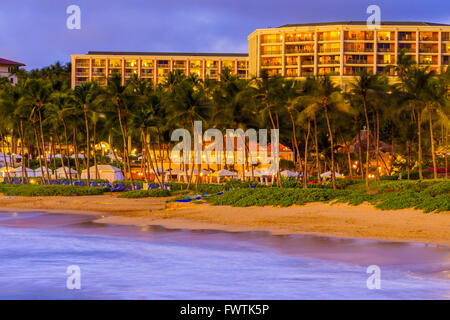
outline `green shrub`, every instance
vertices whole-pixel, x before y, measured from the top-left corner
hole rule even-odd
[[[326,202],[333,201],[355,205],[367,202],[382,210],[391,210],[409,208],[421,209],[425,212],[433,212],[450,211],[450,181],[435,179],[437,180],[409,181],[380,181],[371,183],[371,189],[368,193],[365,188],[364,182],[358,181],[348,181],[347,188],[343,189],[334,190],[330,188],[309,188],[305,189],[296,187],[292,188],[237,188],[229,191],[220,196],[212,196],[205,199],[214,205],[227,205],[240,207],[255,206],[281,206],[300,205],[311,202]]]
[[[125,192],[117,197],[121,198],[134,198],[155,197],[167,197],[171,195],[171,191],[164,189],[153,189],[149,190],[137,190]]]
[[[8,196],[73,196],[96,195],[100,195],[107,191],[103,188],[95,187],[90,187],[58,185],[16,185],[0,184],[0,192]]]
[[[130,188],[131,186],[131,181],[127,180],[123,180],[121,181],[114,181],[113,184],[123,184],[125,187]],[[135,180],[133,181],[134,185],[138,185],[142,187],[145,181],[141,180]]]

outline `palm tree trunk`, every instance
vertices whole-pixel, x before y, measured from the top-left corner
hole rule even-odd
[[[363,99],[364,113],[367,127],[366,130],[366,164],[365,181],[366,189],[369,189],[369,176],[370,156],[370,126],[368,115],[367,104],[366,99],[363,95]]]
[[[310,119],[308,118],[307,128],[307,132],[305,140],[305,146],[304,161],[303,182],[304,188],[307,188],[307,177],[308,171],[307,173],[308,161],[308,144],[310,133]]]
[[[60,138],[58,134],[57,135],[57,141],[59,146],[59,150],[61,157],[61,163],[65,177],[65,179],[68,179],[68,175],[66,169],[64,161],[64,157],[62,153],[62,150]],[[55,168],[55,177],[56,175],[56,166]]]
[[[407,179],[410,180],[410,173],[411,167],[410,162],[411,164],[411,150],[410,141],[407,141]]]
[[[436,179],[437,179],[437,168],[435,152],[435,146],[433,130],[432,113],[433,112],[432,108],[429,108],[429,119],[430,139],[431,147],[433,166],[433,178]]]
[[[448,127],[446,127],[446,135],[445,139],[446,143],[445,142],[446,148],[444,148],[445,156],[445,178],[448,179],[448,155],[449,151],[448,149],[449,145],[448,138],[449,133],[448,132]]]
[[[130,179],[131,181],[131,171],[126,170],[131,167],[129,167],[129,163],[127,164],[129,160],[128,155],[127,144],[128,146],[127,140],[127,136],[122,119],[122,114],[120,104],[117,100],[116,108],[118,113],[119,122],[121,130],[122,137],[123,143],[123,157],[124,171],[126,178]],[[134,191],[134,185],[135,184],[131,183],[132,188]]]
[[[86,132],[86,157],[87,163],[86,161],[87,179],[87,186],[90,187],[90,144],[89,127],[87,109],[85,105],[84,110],[84,116]]]
[[[329,118],[326,102],[322,103],[325,112],[326,120],[329,133],[330,137],[331,158],[331,171],[332,185],[334,190],[335,190],[337,189],[336,185],[335,172],[334,153],[334,144],[333,135]]]
[[[48,167],[46,154],[45,151],[45,143],[43,130],[42,121],[42,117],[41,113],[40,106],[38,108],[39,122],[40,132],[42,144],[43,153],[44,155],[45,167],[47,175],[49,182],[50,184],[50,176]]]
[[[358,133],[358,165],[360,173],[360,179],[363,180],[364,178],[364,171],[362,165],[362,144],[361,135],[361,131],[359,128]],[[359,125],[360,127],[360,124]]]
[[[418,126],[418,157],[419,175],[419,179],[422,180],[423,180],[422,166],[422,155],[421,132],[421,114],[422,113],[418,112],[418,118],[417,116]]]
[[[194,161],[194,155],[191,151],[191,160],[192,158],[191,170],[188,182],[187,189],[188,191],[189,189],[192,181],[194,166],[195,166]],[[191,120],[192,130],[193,134],[195,131],[194,126],[194,122],[192,118]]]
[[[74,184],[72,182],[72,177],[70,161],[70,156],[68,151],[67,153],[68,147],[68,140],[66,124],[64,119],[63,118],[64,133],[66,152],[64,152],[64,156],[66,156],[68,161],[69,175],[69,177],[70,185]]]
[[[318,139],[317,120],[315,112],[313,117],[314,125],[314,131],[315,147],[316,157],[317,175],[317,184],[321,183],[320,182],[320,174],[321,174],[319,150],[318,143]]]
[[[297,163],[300,163],[300,153],[298,148],[298,144],[296,136],[296,128],[294,118],[292,112],[293,111],[289,111],[290,118],[291,120],[293,136],[294,148],[296,149],[294,149],[297,155]]]
[[[97,163],[96,152],[96,147],[95,149],[96,143],[96,124],[94,121],[93,128],[93,155],[94,159],[95,175],[95,179],[97,180],[99,179],[99,175]]]
[[[376,114],[376,172],[377,182],[380,178],[379,161],[379,140],[380,128],[380,124],[379,113],[377,109]]]
[[[21,144],[21,153],[22,161],[21,159],[22,175],[22,185],[25,181],[26,178],[28,181],[28,178],[25,166],[24,147],[24,133],[23,126],[23,122],[21,119],[20,123],[20,127],[19,132]]]
[[[164,188],[165,179],[164,170],[164,159],[165,155],[164,148],[163,150],[160,141],[160,136],[158,133],[158,143],[160,159],[161,169],[161,188]]]
[[[41,173],[42,182],[45,184],[47,184],[47,182],[45,178],[44,170],[42,164],[42,158],[40,145],[38,135],[37,129],[35,124],[33,121],[33,126],[35,138],[36,145],[38,150],[39,161]]]
[[[51,151],[52,149],[51,155],[53,160],[51,161],[53,161],[53,165],[56,171],[56,164],[55,149],[54,142],[53,138],[49,138],[51,139]]]
[[[2,133],[0,133],[1,145],[4,162],[5,163],[6,175],[8,183],[11,183],[11,179],[9,170],[9,166],[7,160],[5,152],[5,144],[4,137]]]
[[[78,155],[78,147],[76,135],[76,127],[73,127],[73,140],[75,155],[75,163],[76,169],[79,176],[81,174],[80,169]]]
[[[269,112],[269,117],[271,121],[274,130],[278,129],[277,128],[277,126],[275,124],[269,104],[266,101],[266,107],[268,108]],[[281,178],[280,169],[278,165],[277,178],[277,183],[278,187],[282,187]],[[273,156],[273,144],[271,150],[272,154],[272,158]],[[278,123],[278,118],[277,121]]]

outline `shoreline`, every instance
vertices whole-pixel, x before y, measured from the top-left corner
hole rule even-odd
[[[178,203],[164,203],[169,198],[148,198],[132,199],[118,198],[114,195],[107,194],[98,196],[60,197],[0,197],[0,211],[34,211],[64,214],[89,215],[96,217],[92,222],[110,224],[140,226],[162,226],[168,229],[214,230],[231,232],[264,231],[276,235],[293,235],[298,234],[313,235],[342,238],[380,240],[406,242],[412,242],[450,246],[450,213],[424,213],[420,210],[409,209],[381,211],[368,204],[353,206],[345,204],[310,203],[303,206],[279,207],[241,207],[213,206],[206,204]]]

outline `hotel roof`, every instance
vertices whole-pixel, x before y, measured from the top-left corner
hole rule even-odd
[[[338,22],[326,22],[312,23],[290,24],[283,25],[277,28],[294,27],[299,27],[316,26],[339,25],[356,25],[354,26],[362,25],[366,25],[368,21],[340,21]],[[383,21],[379,24],[387,26],[450,26],[449,24],[436,23],[424,22],[402,21]]]
[[[91,55],[116,55],[123,56],[127,55],[136,56],[147,56],[145,55],[152,56],[187,56],[210,57],[248,57],[248,53],[198,53],[176,52],[132,52],[110,51],[89,51],[88,54]]]
[[[8,65],[21,66],[25,66],[25,64],[2,58],[0,58],[0,65]]]

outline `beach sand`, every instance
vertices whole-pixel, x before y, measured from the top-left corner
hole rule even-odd
[[[326,236],[431,243],[450,246],[450,213],[424,213],[419,210],[410,209],[381,211],[368,204],[353,206],[342,204],[311,203],[303,206],[295,206],[286,208],[268,207],[257,207],[237,208],[225,206],[211,206],[207,204],[177,203],[165,204],[166,198],[149,198],[133,199],[117,198],[117,195],[106,194],[97,196],[61,197],[12,197],[0,196],[0,210],[14,211],[27,211],[38,210],[62,213],[91,214],[99,215],[95,222],[105,223],[142,226],[157,225],[175,229],[214,229],[234,232],[241,231],[266,231],[276,234],[313,234]]]

